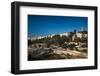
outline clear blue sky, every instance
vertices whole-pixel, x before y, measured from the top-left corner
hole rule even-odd
[[[88,25],[87,27],[88,23],[88,18],[86,17],[81,17],[67,16],[49,16],[45,15],[47,16],[43,15],[28,15],[28,36],[37,36],[41,35],[42,36],[52,34],[58,34],[66,32],[71,32],[75,30],[80,31],[82,27],[83,26],[86,31],[88,27]]]

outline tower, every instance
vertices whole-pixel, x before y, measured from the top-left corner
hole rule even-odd
[[[84,27],[82,25],[81,31],[84,31]]]

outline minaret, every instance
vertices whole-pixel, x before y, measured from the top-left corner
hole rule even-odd
[[[81,31],[84,31],[84,27],[82,25]]]
[[[82,34],[82,39],[84,36],[84,29],[83,25],[81,30]]]

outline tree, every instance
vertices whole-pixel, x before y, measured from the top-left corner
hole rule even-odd
[[[56,39],[60,38],[60,35],[57,35],[53,36],[54,39]]]
[[[62,40],[65,42],[67,40],[68,40],[67,36],[62,36]]]
[[[32,45],[32,41],[30,40],[28,40],[28,46]]]
[[[89,38],[82,37],[81,40],[82,43],[87,43],[87,39]]]
[[[81,38],[77,37],[75,40],[75,42],[81,42]]]

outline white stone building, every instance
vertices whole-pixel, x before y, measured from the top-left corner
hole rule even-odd
[[[69,36],[69,32],[66,32],[59,35],[62,37],[63,36]]]

